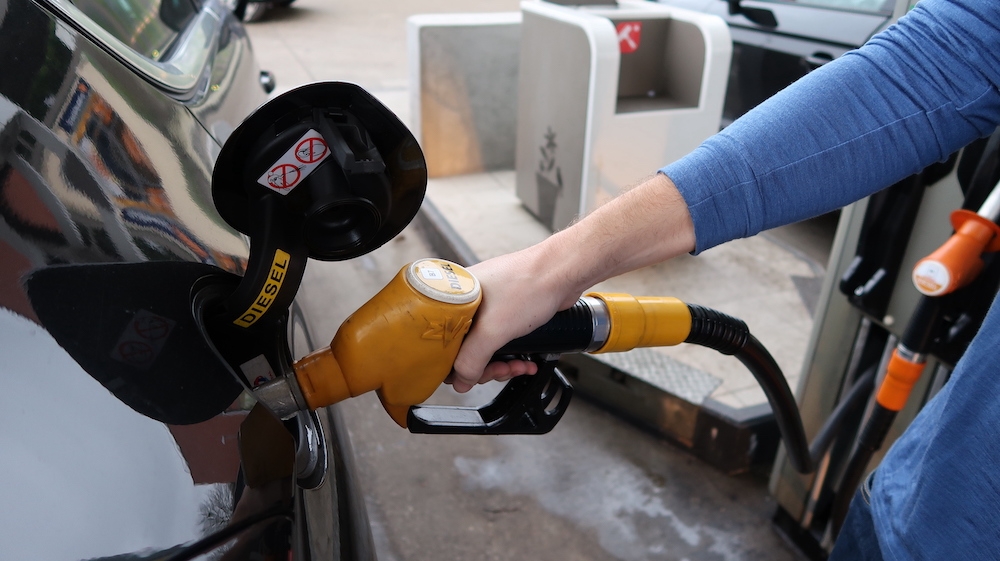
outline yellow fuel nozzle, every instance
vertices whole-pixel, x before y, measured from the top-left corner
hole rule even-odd
[[[301,395],[310,409],[317,409],[375,389],[387,412],[404,429],[409,407],[423,402],[440,386],[449,373],[481,300],[479,280],[461,266],[441,259],[421,259],[403,268],[384,288],[343,323],[329,346],[296,361],[293,366]]]
[[[405,429],[409,407],[425,402],[448,375],[481,301],[481,290],[478,280],[460,265],[438,259],[422,259],[402,268],[392,281],[343,323],[329,346],[309,354],[293,364],[298,402],[312,410],[372,391],[376,392],[389,415]],[[504,349],[511,354],[527,354],[537,352],[619,352],[641,347],[676,345],[685,341],[691,331],[692,316],[688,306],[676,298],[654,297],[636,297],[626,294],[590,293],[571,310],[561,312],[547,324],[526,337],[513,341]]]
[[[422,259],[403,268],[391,282],[343,323],[329,346],[294,362],[295,377],[284,376],[260,386],[254,393],[280,416],[305,408],[316,409],[374,390],[392,419],[412,432],[463,434],[537,434],[549,431],[563,414],[573,389],[547,357],[539,357],[548,367],[538,384],[510,382],[500,395],[506,397],[503,406],[496,406],[498,400],[479,409],[421,405],[448,376],[481,301],[481,288],[476,278],[462,267],[440,259]],[[493,356],[501,361],[510,356],[559,354],[565,352],[622,352],[641,347],[671,346],[686,342],[705,346],[737,357],[748,366],[765,389],[794,466],[802,473],[811,472],[813,464],[794,398],[777,364],[741,320],[669,297],[637,297],[626,294],[590,293],[531,333],[508,343]],[[549,391],[552,383],[561,391]]]

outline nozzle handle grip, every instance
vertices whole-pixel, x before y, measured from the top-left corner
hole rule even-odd
[[[556,354],[589,351],[594,344],[595,332],[595,314],[593,308],[595,304],[585,297],[580,299],[570,308],[559,312],[549,321],[527,335],[517,338],[505,345],[495,353],[494,358],[499,358],[512,355],[537,354]]]
[[[666,346],[681,344],[691,334],[692,318],[690,306],[675,298],[653,297],[636,297],[626,294],[594,292],[580,298],[573,307],[559,312],[548,322],[529,334],[511,341],[494,355],[495,359],[522,354],[555,354],[579,352],[623,352],[639,347]]]

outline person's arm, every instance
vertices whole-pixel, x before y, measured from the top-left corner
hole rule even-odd
[[[457,358],[450,381],[458,391],[466,391],[475,383],[534,371],[533,364],[521,362],[486,364],[496,349],[546,322],[557,310],[569,307],[584,290],[605,279],[693,250],[697,252],[729,240],[833,210],[882,189],[992,132],[1000,120],[1000,3],[971,0],[922,0],[908,16],[861,48],[813,72],[752,111],[681,160],[664,168],[660,174],[598,209],[578,223],[535,246],[473,267],[483,286],[484,302]]]
[[[973,140],[992,134],[1000,116],[1000,3],[975,0],[922,0],[907,16],[860,48],[814,71],[766,101],[685,157],[661,170],[673,179],[689,206],[695,226],[698,252],[730,240],[818,215],[842,207],[893,184],[935,162],[942,161]]]
[[[684,202],[673,183],[663,174],[658,174],[602,206],[572,227],[559,232],[530,248],[483,262],[470,268],[483,285],[483,298],[474,326],[464,342],[449,380],[458,392],[468,391],[474,384],[494,379],[504,380],[512,376],[536,371],[533,364],[520,361],[487,364],[494,351],[507,342],[540,326],[558,311],[572,306],[585,290],[603,280],[692,251],[694,247],[694,230]]]

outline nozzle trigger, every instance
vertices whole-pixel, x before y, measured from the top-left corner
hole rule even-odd
[[[410,407],[407,418],[407,428],[412,433],[427,434],[545,434],[552,430],[561,418],[571,400],[573,388],[563,374],[557,369],[555,361],[545,361],[533,358],[540,365],[537,374],[520,376],[511,380],[491,402],[481,407],[428,406],[422,405]]]

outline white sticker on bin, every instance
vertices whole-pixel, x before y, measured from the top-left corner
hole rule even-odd
[[[320,133],[314,130],[310,129],[281,156],[258,180],[260,184],[272,190],[282,194],[288,194],[297,186],[317,167],[330,155],[330,149]]]

